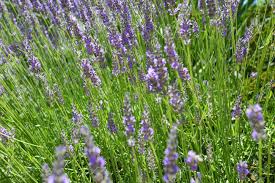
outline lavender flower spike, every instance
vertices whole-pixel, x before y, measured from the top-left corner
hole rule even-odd
[[[150,126],[149,111],[148,106],[145,106],[145,107],[142,118],[141,123],[141,128],[139,134],[139,151],[140,153],[144,153],[145,152],[145,148],[146,142],[147,142],[153,138],[154,130]]]
[[[175,180],[176,175],[179,170],[179,168],[176,163],[176,162],[178,158],[178,153],[176,152],[177,146],[177,130],[179,123],[177,123],[173,125],[170,131],[169,138],[168,137],[167,147],[165,151],[165,157],[163,161],[164,169],[164,175],[163,180],[168,183],[176,181]]]
[[[85,77],[90,79],[95,87],[97,87],[101,85],[101,81],[100,79],[91,65],[87,59],[83,59],[82,62],[82,64],[81,64]]]
[[[35,73],[39,73],[42,67],[41,68],[41,63],[39,61],[35,56],[31,56],[28,60],[29,64],[29,68],[31,72]]]
[[[136,120],[132,113],[132,111],[130,101],[130,97],[128,92],[125,96],[124,103],[124,109],[123,114],[124,112],[123,120],[125,127],[125,132],[128,139],[128,142],[129,146],[134,146],[135,144],[134,136],[135,132],[135,127],[134,127]]]
[[[246,162],[244,161],[240,161],[237,165],[237,170],[239,177],[240,180],[244,180],[247,176],[249,173],[248,166]]]
[[[96,146],[95,146],[92,135],[91,135],[88,127],[82,126],[80,130],[82,135],[84,136],[85,144],[86,145],[85,150],[86,156],[88,157],[89,161],[89,165],[94,176],[94,181],[97,183],[110,183],[112,182],[109,176],[109,174],[105,166],[105,161],[103,157],[101,156],[100,155],[100,148],[99,148]]]
[[[15,133],[13,128],[11,131],[9,131],[5,128],[4,127],[0,127],[0,140],[3,144],[7,144],[7,142],[8,142],[14,138],[15,137]]]
[[[188,152],[188,156],[185,160],[186,164],[189,166],[192,171],[196,171],[198,168],[198,163],[202,161],[202,158],[193,151],[192,150]]]
[[[116,131],[118,131],[116,126],[114,122],[113,115],[114,114],[110,112],[108,116],[108,121],[107,126],[108,130],[113,134],[118,132]]]
[[[165,44],[164,51],[165,51],[168,58],[170,64],[173,69],[177,69],[179,66],[179,58],[177,53],[175,49],[175,45],[171,37],[171,31],[168,27],[165,31],[166,46]]]
[[[53,171],[51,175],[45,180],[47,180],[46,183],[70,183],[70,181],[68,177],[64,172],[64,164],[65,164],[64,160],[64,156],[66,151],[66,147],[62,146],[60,146],[56,148],[56,160],[53,165]]]
[[[242,96],[238,96],[238,97],[232,110],[231,117],[232,115],[232,120],[234,120],[240,117],[242,112],[241,106],[242,100]]]
[[[253,129],[252,136],[255,141],[257,141],[266,137],[265,126],[264,120],[262,112],[262,109],[259,104],[255,104],[254,106],[249,106],[247,110],[246,109],[246,114],[250,122],[250,124]]]

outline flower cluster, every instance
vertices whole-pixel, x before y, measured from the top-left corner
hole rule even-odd
[[[253,26],[250,26],[246,31],[243,37],[238,40],[236,48],[236,58],[237,62],[242,62],[242,61],[246,55],[247,53],[247,49],[248,49],[247,47],[253,35]]]
[[[232,111],[231,115],[232,119],[233,120],[234,120],[240,117],[242,112],[241,107],[242,100],[242,96],[239,95],[237,98],[237,99],[233,108]]]
[[[174,111],[179,113],[180,112],[182,111],[184,103],[182,95],[177,89],[175,84],[171,86],[169,86],[168,90],[168,94],[170,99],[169,100],[170,105],[173,107]]]
[[[123,120],[123,122],[125,126],[125,133],[128,139],[128,144],[129,146],[133,146],[135,145],[135,141],[134,137],[135,133],[135,124],[136,120],[133,114],[131,106],[129,93],[126,93],[124,100]]]
[[[148,106],[145,106],[141,122],[141,128],[139,134],[139,152],[144,153],[145,151],[145,143],[152,139],[153,137],[154,132],[153,128],[150,127],[149,111]]]
[[[101,85],[101,80],[98,76],[93,68],[87,59],[83,59],[82,62],[82,64],[81,64],[85,77],[90,79],[95,87],[97,87]]]
[[[237,170],[239,177],[240,180],[244,180],[246,178],[249,173],[247,162],[243,161],[240,161],[237,165]]]
[[[179,57],[175,49],[175,45],[171,37],[171,33],[170,29],[167,28],[165,31],[166,46],[165,44],[164,50],[168,58],[169,63],[170,65],[173,69],[177,69],[179,66]]]
[[[91,135],[88,127],[82,126],[80,130],[84,138],[86,147],[85,146],[85,150],[86,156],[87,156],[89,161],[89,165],[94,176],[94,181],[97,183],[110,183],[112,182],[109,176],[109,174],[105,166],[106,163],[104,158],[101,156],[100,155],[100,148],[97,147],[94,143],[94,141],[92,135]]]
[[[42,67],[41,68],[41,63],[39,61],[35,56],[31,56],[28,61],[29,63],[29,67],[30,71],[34,73],[38,73],[40,72]]]
[[[262,113],[262,109],[259,104],[254,104],[256,105],[251,106],[250,105],[246,111],[246,114],[250,122],[250,124],[253,129],[252,136],[255,141],[257,141],[266,137],[265,126],[264,118]]]
[[[118,130],[115,124],[113,117],[113,113],[111,111],[108,115],[108,120],[107,127],[108,129],[112,134],[117,133]]]
[[[92,126],[96,128],[97,127],[99,127],[99,120],[96,114],[96,112],[93,108],[90,102],[88,105],[88,108],[89,116]]]
[[[146,79],[148,86],[149,91],[154,92],[161,92],[163,89],[168,79],[168,72],[165,59],[160,57],[160,56],[152,54],[149,50],[146,54],[147,54],[147,57],[149,65],[148,71],[146,77]]]
[[[64,166],[65,162],[64,160],[64,156],[66,152],[66,147],[62,146],[58,146],[56,149],[56,160],[53,165],[53,169],[52,174],[48,176],[49,172],[49,170],[48,165],[44,165],[43,168],[47,173],[43,176],[47,176],[42,178],[47,181],[44,182],[46,183],[70,183],[70,181],[68,177],[64,172]]]
[[[192,150],[188,152],[188,155],[186,159],[185,160],[186,164],[189,166],[192,171],[197,171],[198,167],[198,163],[202,161],[202,158],[193,151]]]
[[[15,133],[13,128],[11,131],[9,131],[5,128],[4,127],[0,127],[0,139],[3,144],[8,144],[6,143],[11,140],[15,137]]]
[[[164,169],[164,175],[163,180],[168,183],[171,182],[173,182],[179,169],[179,168],[176,163],[178,158],[177,147],[177,137],[178,123],[175,123],[172,127],[170,131],[168,140],[167,145],[167,147],[165,151],[165,157],[163,161]]]

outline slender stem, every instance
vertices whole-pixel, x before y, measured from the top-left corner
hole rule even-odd
[[[262,139],[260,139],[259,142],[259,151],[258,158],[259,164],[258,162],[259,166],[259,181],[260,183],[263,182],[262,177]]]

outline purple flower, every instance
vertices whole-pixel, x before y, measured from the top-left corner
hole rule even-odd
[[[177,52],[176,52],[174,43],[171,37],[171,33],[170,29],[167,28],[165,31],[165,34],[166,44],[164,48],[164,50],[168,58],[168,60],[170,64],[173,69],[177,69],[179,66],[179,58]]]
[[[13,128],[11,131],[9,131],[5,128],[4,127],[0,127],[0,140],[3,144],[7,144],[7,142],[8,142],[14,138],[15,136],[15,132]]]
[[[232,110],[231,117],[232,115],[232,120],[234,120],[240,117],[242,112],[241,107],[242,100],[242,96],[239,95],[237,98],[237,99],[234,106]]]
[[[244,180],[246,178],[249,173],[247,162],[243,161],[240,161],[237,165],[237,170],[239,177],[240,180]]]
[[[39,73],[41,69],[41,64],[38,59],[34,56],[31,56],[28,61],[29,63],[29,68],[31,72],[35,73]]]
[[[201,157],[195,153],[195,152],[191,150],[191,151],[188,152],[188,155],[186,159],[185,160],[186,164],[189,166],[192,171],[196,171],[198,168],[198,163],[202,161]]]
[[[88,105],[88,108],[89,116],[92,126],[95,128],[99,127],[99,120],[96,114],[96,110],[95,112],[93,108],[92,107],[91,103],[90,102]]]
[[[149,42],[151,38],[154,28],[154,25],[152,20],[150,16],[150,11],[148,1],[145,2],[144,15],[145,23],[146,24],[142,25],[142,33],[143,39],[147,42]]]
[[[191,79],[188,69],[181,64],[180,64],[178,68],[178,73],[180,78],[184,81],[189,81]]]
[[[149,111],[148,106],[145,106],[141,122],[141,128],[139,134],[139,151],[140,153],[144,153],[145,151],[145,146],[147,142],[153,138],[154,130],[150,126]]]
[[[123,120],[125,127],[125,132],[128,139],[128,142],[129,146],[134,146],[135,144],[134,136],[135,134],[135,124],[136,120],[133,114],[130,102],[130,98],[129,93],[126,93],[124,100]]]
[[[207,10],[208,8],[208,14],[211,18],[215,16],[216,14],[216,7],[215,0],[206,0]]]
[[[180,21],[180,34],[184,40],[184,43],[187,44],[185,45],[190,44],[191,28],[192,24],[191,20],[183,18]]]
[[[64,164],[65,164],[64,160],[64,156],[66,152],[66,147],[62,146],[60,146],[56,148],[56,160],[53,165],[53,169],[52,174],[47,177],[48,178],[44,177],[44,179],[48,180],[45,182],[50,183],[70,183],[70,181],[68,177],[64,172]],[[43,166],[43,168],[49,168],[44,166]],[[50,171],[48,170],[47,170],[48,172]]]
[[[118,132],[116,131],[118,131],[116,126],[114,122],[113,115],[114,114],[110,112],[108,115],[108,121],[107,126],[108,130],[113,134]]]
[[[82,114],[78,112],[75,106],[76,105],[72,105],[72,121],[76,124],[80,124],[82,122],[82,118],[83,118]]]
[[[134,30],[132,29],[131,22],[131,15],[129,9],[129,8],[126,2],[123,2],[123,11],[121,15],[123,24],[124,24],[124,29],[122,33],[122,41],[124,45],[124,46],[128,47],[127,46],[131,48],[137,41],[136,40]]]
[[[85,144],[85,153],[88,158],[89,162],[89,165],[94,176],[94,180],[96,183],[100,183],[104,182],[106,183],[110,183],[112,182],[109,176],[109,174],[105,166],[106,163],[104,158],[101,155],[100,157],[100,152],[101,152],[100,148],[95,145],[94,142],[92,135],[91,135],[88,127],[82,126],[80,130],[82,135],[84,136]]]
[[[97,7],[96,10],[97,14],[101,17],[102,21],[105,26],[110,26],[110,20],[106,11],[107,10],[102,7],[101,9],[101,7]]]
[[[257,72],[251,72],[250,75],[251,78],[256,78],[258,74]]]
[[[94,86],[97,87],[101,85],[101,79],[100,79],[95,71],[87,59],[83,59],[82,62],[82,64],[81,64],[85,77],[90,79]]]
[[[249,106],[247,110],[246,109],[246,114],[250,122],[250,124],[253,129],[252,136],[255,141],[257,141],[266,137],[265,127],[264,118],[262,113],[262,109],[259,104],[255,104],[254,106]]]
[[[190,45],[190,38],[192,31],[192,20],[190,19],[191,9],[191,8],[187,0],[184,0],[180,7],[180,14],[178,16],[179,28],[179,32],[184,41],[184,44],[188,45],[189,43]]]
[[[146,74],[146,79],[148,86],[149,91],[154,92],[161,92],[163,89],[168,79],[168,71],[166,66],[166,62],[164,58],[162,58],[158,55],[154,55],[150,52],[148,50],[147,54],[148,64],[150,65],[148,71],[147,76]]]
[[[109,8],[113,11],[117,13],[120,13],[122,8],[122,2],[124,1],[118,0],[106,0],[106,3]]]
[[[169,86],[168,89],[168,94],[170,99],[169,100],[170,105],[173,107],[174,111],[179,113],[180,112],[182,111],[183,107],[184,104],[182,95],[181,94],[177,89],[175,83],[173,86]]]
[[[237,62],[241,62],[246,55],[248,51],[246,50],[248,49],[247,46],[249,43],[253,35],[253,25],[251,25],[246,31],[243,37],[238,40],[236,48],[236,58]]]
[[[178,153],[176,152],[177,148],[177,129],[179,124],[177,123],[175,123],[172,127],[170,131],[168,140],[167,145],[167,147],[165,151],[165,156],[163,161],[164,169],[164,175],[163,180],[168,183],[171,182],[173,182],[179,169],[179,168],[176,163],[178,158]]]
[[[74,126],[72,130],[72,139],[76,145],[78,143],[80,138],[80,134],[79,130],[80,126],[83,122],[82,121],[83,115],[77,111],[76,107],[73,104],[72,107],[72,120],[74,124]]]

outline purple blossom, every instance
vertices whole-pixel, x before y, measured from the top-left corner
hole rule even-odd
[[[110,112],[108,115],[108,121],[107,126],[108,130],[113,134],[118,132],[116,131],[118,131],[113,118],[113,113]]]
[[[74,124],[78,124],[82,123],[82,118],[83,118],[82,114],[78,112],[75,106],[76,105],[72,105],[72,122],[76,123]]]
[[[125,46],[124,47],[123,42],[122,35],[114,30],[110,29],[112,30],[109,30],[109,41],[110,43],[119,53],[124,54],[125,54],[127,50]]]
[[[28,61],[29,63],[29,68],[31,72],[35,73],[39,73],[41,70],[41,64],[38,59],[34,56],[31,56]]]
[[[165,156],[163,161],[164,169],[164,175],[163,180],[168,183],[173,182],[174,182],[176,175],[179,170],[179,168],[176,163],[178,158],[178,153],[176,152],[177,148],[177,135],[178,123],[175,123],[172,127],[170,131],[168,140],[167,145],[167,147],[165,151]]]
[[[180,28],[179,32],[182,37],[184,41],[184,44],[188,45],[189,44],[190,44],[191,29],[192,23],[190,19],[183,18],[180,14],[179,18],[181,19],[180,22]]]
[[[180,78],[184,81],[189,81],[191,79],[188,69],[181,64],[180,64],[178,68],[178,73]]]
[[[242,112],[241,107],[242,100],[242,96],[239,95],[237,98],[237,99],[234,106],[232,110],[231,117],[232,115],[232,120],[234,120],[240,117]]]
[[[248,47],[247,47],[253,35],[252,32],[253,34],[253,26],[250,26],[246,31],[243,37],[238,40],[236,48],[236,58],[237,62],[242,62],[242,61],[246,55],[248,51]]]
[[[168,88],[169,102],[170,104],[173,108],[175,112],[180,113],[183,109],[183,107],[184,103],[183,98],[181,94],[176,87],[175,83],[173,86],[169,86]]]
[[[136,120],[133,114],[130,102],[130,98],[129,93],[126,93],[124,100],[123,120],[125,127],[125,132],[128,139],[128,144],[129,146],[133,146],[135,145],[135,141],[134,137],[135,133],[135,124]]]
[[[99,87],[101,85],[101,81],[100,79],[91,65],[87,59],[83,59],[82,62],[81,66],[82,66],[83,71],[86,78],[89,78],[95,87]]]
[[[201,157],[195,153],[195,152],[191,150],[191,151],[188,152],[188,155],[186,159],[185,160],[186,164],[189,166],[192,171],[196,171],[198,168],[198,163],[202,161]]]
[[[144,15],[145,23],[142,27],[142,33],[143,39],[147,42],[149,42],[154,29],[154,25],[152,20],[150,16],[150,13],[148,1],[146,1],[144,11]]]
[[[150,52],[148,50],[147,54],[148,64],[150,65],[148,71],[147,76],[146,74],[146,79],[148,86],[149,91],[154,92],[158,92],[162,91],[168,79],[168,71],[166,66],[166,62],[164,58],[162,58],[158,55],[154,55]]]
[[[100,152],[101,152],[100,148],[95,145],[94,142],[92,135],[91,135],[88,127],[82,126],[80,130],[82,135],[83,135],[85,142],[85,153],[88,158],[90,168],[94,176],[94,181],[97,183],[110,183],[112,182],[109,176],[109,174],[105,166],[106,163],[104,158],[101,155],[100,157]]]
[[[183,39],[184,40],[184,44],[188,45],[189,44],[190,44],[191,39],[190,39],[192,32],[192,24],[193,24],[191,19],[190,18],[191,11],[191,7],[188,2],[187,0],[184,0],[180,7],[180,14],[178,15],[179,29],[179,33]]]
[[[106,3],[109,8],[113,11],[117,13],[120,13],[122,9],[122,2],[124,1],[118,0],[106,0]]]
[[[154,130],[150,126],[149,111],[148,106],[145,106],[145,107],[142,118],[141,123],[141,128],[139,132],[139,151],[140,153],[144,153],[145,151],[145,146],[147,142],[153,138]]]
[[[177,53],[175,49],[175,45],[171,37],[171,33],[170,29],[167,28],[165,32],[166,46],[165,44],[164,50],[168,58],[168,60],[170,64],[173,69],[177,69],[179,66],[179,58]]]
[[[257,78],[258,73],[256,72],[251,72],[250,75],[251,78]]]
[[[13,128],[11,131],[9,131],[5,128],[4,127],[0,127],[0,140],[3,144],[7,144],[7,142],[8,142],[14,138],[15,136],[15,132]]]
[[[215,16],[216,14],[216,7],[215,0],[206,0],[207,10],[208,8],[208,14],[211,18]]]
[[[108,13],[105,11],[107,10],[102,7],[97,7],[96,10],[97,14],[101,17],[102,21],[105,26],[110,26],[110,20],[108,16]]]
[[[265,139],[266,135],[265,129],[265,125],[264,118],[262,113],[262,109],[259,104],[254,104],[256,105],[251,106],[250,105],[246,111],[246,114],[250,122],[250,124],[253,129],[252,136],[255,141],[257,141],[261,139]]]
[[[56,160],[53,165],[53,169],[52,174],[45,178],[43,179],[46,179],[46,183],[70,183],[70,181],[68,177],[64,172],[64,167],[65,163],[64,160],[64,156],[66,152],[66,147],[62,146],[60,146],[56,148]],[[46,168],[45,165],[44,168]],[[47,171],[49,171],[48,169]]]
[[[244,180],[246,178],[249,173],[247,162],[243,161],[240,161],[237,165],[237,170],[239,177],[240,180]]]
[[[90,102],[88,105],[88,108],[89,116],[92,126],[95,128],[99,127],[99,120],[96,114],[96,112],[93,108]]]
[[[72,15],[69,16],[68,29],[71,35],[75,36],[77,38],[82,38],[84,33],[83,32],[82,28],[80,26],[76,17]]]
[[[134,30],[132,29],[131,22],[131,15],[129,9],[129,8],[126,2],[123,2],[122,5],[123,10],[121,15],[122,19],[123,27],[124,29],[122,33],[122,42],[125,47],[129,47],[131,48],[137,42],[135,36]]]

